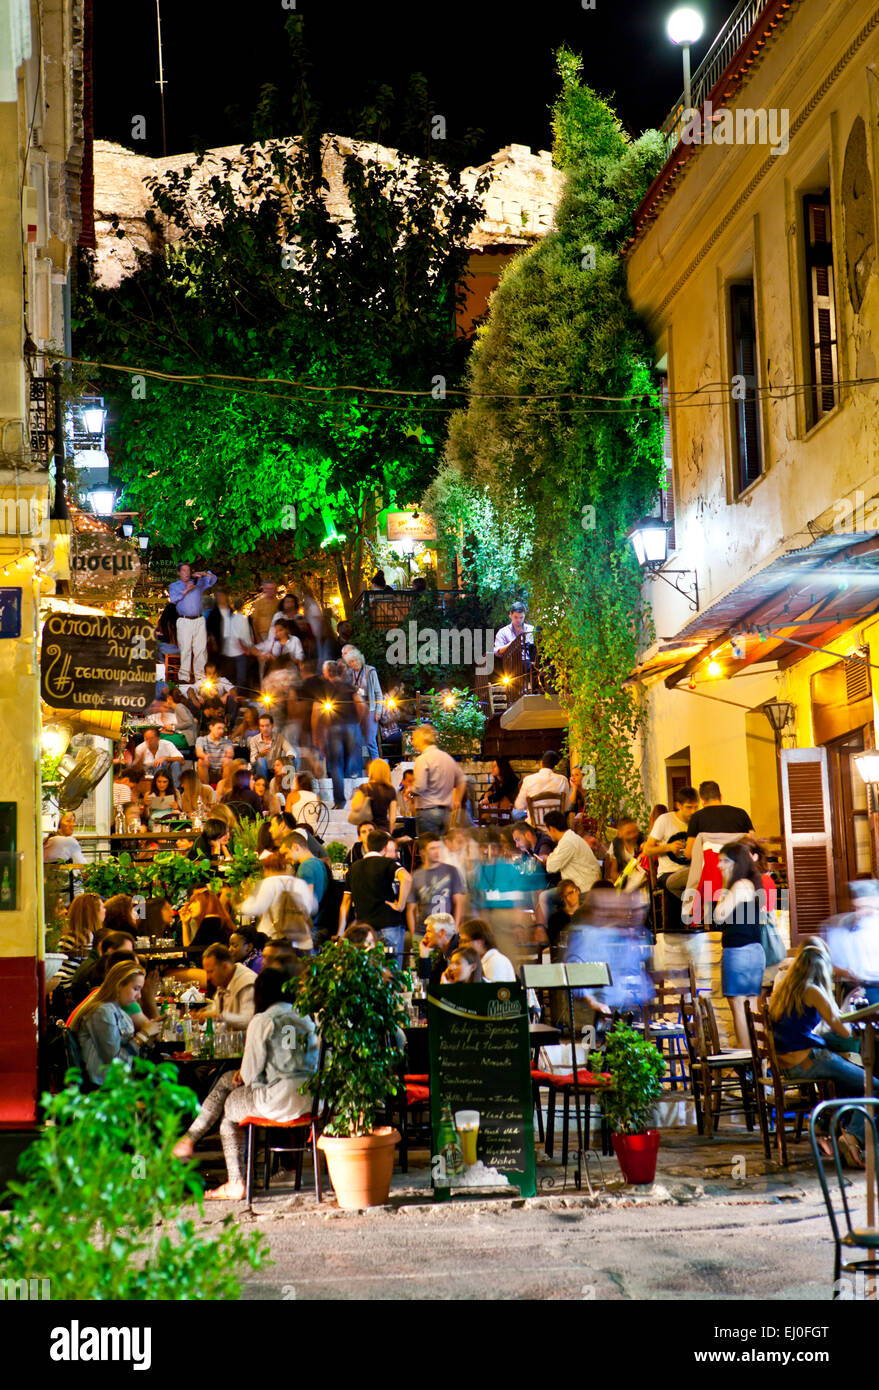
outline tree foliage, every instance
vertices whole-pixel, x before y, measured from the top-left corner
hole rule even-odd
[[[567,164],[567,182],[551,233],[509,265],[493,297],[470,364],[470,404],[451,421],[446,459],[475,507],[488,500],[495,517],[510,516],[532,545],[520,552],[518,569],[541,627],[543,651],[555,667],[561,696],[570,713],[570,737],[578,761],[596,768],[593,808],[602,824],[612,821],[624,803],[637,814],[644,802],[632,752],[644,715],[622,681],[634,663],[643,622],[639,570],[624,537],[630,525],[652,505],[662,477],[662,433],[659,395],[649,338],[628,300],[621,250],[630,233],[634,211],[661,163],[661,142],[654,131],[631,142],[609,106],[580,82],[578,58],[563,49],[558,56],[563,90],[554,111],[556,156]],[[452,492],[444,472],[440,486]]]
[[[140,513],[150,533],[182,559],[243,554],[268,537],[288,535],[291,554],[314,554],[334,527],[344,538],[331,546],[347,608],[359,584],[364,538],[373,528],[376,502],[419,497],[435,470],[443,439],[444,411],[430,395],[434,383],[455,384],[463,371],[463,344],[455,338],[455,312],[467,263],[469,234],[481,215],[481,186],[470,194],[456,173],[432,158],[388,160],[372,148],[347,152],[321,133],[300,53],[300,134],[294,139],[269,136],[275,116],[270,91],[265,91],[258,125],[264,137],[233,160],[204,154],[150,182],[153,199],[164,220],[164,242],[152,255],[140,255],[137,272],[112,291],[81,281],[75,316],[77,355],[129,368],[129,375],[98,369],[98,383],[108,400],[113,471],[123,481],[126,505]],[[339,164],[348,207],[330,206],[325,168]],[[193,385],[137,376],[145,370],[193,376]],[[219,380],[222,375],[266,379],[262,384]]]

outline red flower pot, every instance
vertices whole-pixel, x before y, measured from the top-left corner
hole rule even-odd
[[[655,1176],[658,1150],[660,1141],[660,1131],[653,1129],[635,1135],[613,1133],[612,1143],[626,1182],[630,1184],[643,1185],[653,1183]]]

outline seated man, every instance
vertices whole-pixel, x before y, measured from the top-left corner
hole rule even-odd
[[[196,743],[197,769],[200,780],[204,783],[217,782],[224,772],[224,760],[234,756],[234,745],[225,733],[225,725],[222,720],[216,719],[210,725],[208,735],[197,738]]]
[[[276,760],[295,761],[296,753],[288,741],[275,730],[274,717],[266,712],[261,714],[258,721],[259,733],[249,740],[249,758],[253,775],[263,776],[268,780],[271,775],[269,769],[273,769]]]
[[[451,956],[461,943],[454,920],[450,914],[434,914],[427,917],[425,924],[425,931],[419,947],[418,976],[427,981],[430,990],[434,990],[441,982]]]
[[[545,868],[552,873],[557,873],[570,880],[584,893],[589,891],[601,876],[601,867],[587,842],[567,827],[567,817],[560,811],[547,812],[545,823],[547,833],[554,842],[555,848],[547,858]],[[553,909],[557,904],[557,899],[546,906]],[[549,890],[551,896],[555,890]]]
[[[254,1014],[254,987],[257,977],[255,973],[235,960],[227,947],[219,943],[210,946],[203,952],[202,961],[208,983],[216,987],[216,993],[207,1008],[191,1016],[200,1019],[214,1018],[226,1022],[231,1028],[242,1029],[246,1028]]]
[[[700,783],[698,790],[702,805],[691,817],[687,825],[687,839],[682,853],[688,861],[692,860],[695,838],[701,834],[718,834],[735,836],[753,831],[753,824],[747,812],[742,808],[722,802],[720,786],[714,781],[707,780]],[[678,896],[683,896],[687,880],[685,879],[678,893],[679,875],[675,875],[665,886]]]
[[[526,819],[528,815],[528,798],[536,798],[549,795],[558,795],[562,797],[561,810],[566,813],[570,805],[571,791],[568,779],[554,770],[561,760],[559,754],[553,751],[547,751],[542,757],[540,769],[535,773],[529,774],[523,778],[513,807],[512,816],[514,820]]]
[[[539,859],[545,865],[547,857],[553,852],[553,841],[542,827],[536,827],[526,822],[515,825],[512,830],[514,842],[523,855]]]
[[[151,780],[157,770],[163,769],[168,772],[176,791],[180,791],[183,762],[182,754],[171,742],[160,737],[159,730],[155,728],[146,728],[144,732],[143,742],[136,746],[134,754],[135,765]]]

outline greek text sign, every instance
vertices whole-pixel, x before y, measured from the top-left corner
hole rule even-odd
[[[147,620],[113,618],[102,615],[52,613],[43,627],[41,654],[41,695],[45,703],[55,709],[100,709],[135,713],[145,710],[152,697],[155,685],[156,645],[152,624]]]

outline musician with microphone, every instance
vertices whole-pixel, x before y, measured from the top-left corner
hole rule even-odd
[[[504,665],[519,652],[523,668],[529,669],[534,657],[534,627],[525,621],[527,609],[524,603],[517,601],[510,606],[510,623],[497,632],[494,643],[494,656],[503,658]]]

